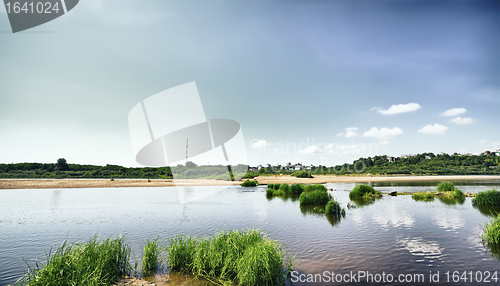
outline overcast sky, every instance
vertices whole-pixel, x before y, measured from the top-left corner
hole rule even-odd
[[[12,34],[5,8],[0,9],[0,162],[54,162],[63,156],[71,163],[87,164],[137,166],[130,140],[127,115],[134,105],[156,93],[192,81],[196,82],[207,118],[223,118],[236,120],[241,124],[250,164],[298,162],[328,165],[350,162],[360,157],[388,154],[394,156],[418,152],[475,153],[500,148],[500,1],[292,1],[185,1],[82,0],[70,13],[48,23],[16,34]]]

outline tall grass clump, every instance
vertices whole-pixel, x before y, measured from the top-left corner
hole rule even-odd
[[[483,191],[476,194],[475,198],[472,199],[472,203],[474,206],[485,207],[500,207],[500,191],[491,189],[493,190]]]
[[[327,214],[340,215],[345,215],[345,209],[341,208],[340,204],[336,201],[333,199],[331,199],[326,205],[325,209],[325,213]]]
[[[327,189],[324,185],[320,184],[313,184],[311,185],[305,185],[304,188],[304,192],[310,192],[319,190],[322,191],[327,191]]]
[[[124,237],[113,238],[109,238],[102,241],[95,236],[85,243],[75,243],[71,244],[66,241],[52,253],[47,253],[47,261],[45,265],[37,263],[34,268],[30,267],[24,279],[28,286],[44,286],[51,285],[66,286],[81,285],[103,286],[112,284],[130,272],[131,268],[129,261],[131,250],[128,244],[125,243]]]
[[[145,240],[147,241],[146,242],[144,248],[142,260],[142,268],[143,272],[153,272],[157,270],[161,262],[160,256],[161,254],[159,241],[159,237],[155,237],[157,238]]]
[[[290,187],[290,193],[295,194],[301,194],[304,190],[304,185],[300,184],[292,184]]]
[[[258,182],[254,180],[248,180],[244,181],[241,185],[243,187],[254,187],[258,185]]]
[[[179,236],[170,240],[170,244],[167,248],[169,264],[172,270],[179,270],[195,274],[204,277],[209,280],[221,284],[225,282],[236,281],[241,285],[284,285],[286,274],[283,269],[290,271],[293,266],[291,261],[285,266],[285,253],[280,243],[268,238],[260,231],[255,229],[244,231],[221,231],[212,237],[200,238],[194,238],[186,236]]]
[[[299,196],[300,205],[324,205],[328,203],[332,198],[332,196],[326,191],[318,190],[314,190],[316,191],[304,192]]]
[[[455,190],[455,186],[450,182],[447,181],[439,183],[437,187],[437,191],[442,193],[443,192],[450,192]]]
[[[373,187],[369,185],[361,184],[357,185],[350,191],[349,196],[350,199],[357,198],[365,198],[379,196],[381,195],[381,192],[377,191],[375,191]]]
[[[274,189],[270,188],[269,187],[266,191],[266,195],[269,196],[273,196],[274,194]]]
[[[435,196],[435,194],[431,192],[417,192],[412,194],[412,199],[414,199],[416,201],[430,201],[434,200]]]
[[[282,191],[285,194],[289,194],[290,192],[290,186],[288,184],[284,183],[285,184],[281,184],[278,190],[278,191]]]
[[[493,218],[490,222],[486,223],[484,227],[484,232],[481,236],[483,243],[483,244],[487,245],[494,254],[499,256],[500,258],[500,213],[498,216]]]

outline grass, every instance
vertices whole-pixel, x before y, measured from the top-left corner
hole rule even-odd
[[[161,262],[160,255],[161,254],[159,241],[159,237],[157,237],[153,239],[148,239],[145,244],[144,249],[142,260],[142,271],[145,273],[149,273],[153,272],[157,270]]]
[[[290,192],[290,188],[288,184],[285,183],[283,184],[279,187],[278,191],[283,192],[285,194],[289,194]]]
[[[466,195],[462,191],[458,189],[450,182],[441,182],[437,187],[437,192],[418,192],[412,194],[412,198],[416,201],[433,201],[436,197],[440,199],[443,203],[448,204],[464,203]]]
[[[494,254],[499,257],[500,257],[500,213],[499,215],[493,218],[490,222],[486,223],[483,229],[484,231],[482,235],[481,236],[483,243],[484,244],[489,247],[493,254]]]
[[[313,178],[313,177],[309,171],[302,170],[300,171],[296,171],[292,172],[291,176],[293,176],[299,178]]]
[[[327,189],[324,185],[320,184],[313,184],[311,185],[305,185],[304,188],[304,192],[311,192],[319,190],[322,191],[327,191]]]
[[[240,285],[284,285],[286,276],[293,267],[293,259],[286,263],[286,254],[281,244],[268,238],[261,231],[253,229],[245,231],[222,231],[211,237],[197,238],[181,235],[175,237],[170,240],[170,244],[167,248],[167,256],[171,270],[195,274],[204,277],[212,282],[222,284],[235,280]]]
[[[250,181],[251,180],[247,180],[245,181],[240,185],[243,187],[254,187],[258,186],[258,182],[254,180]]]
[[[349,196],[350,199],[357,198],[364,198],[377,197],[381,196],[381,192],[379,191],[375,191],[373,187],[369,185],[359,184],[361,185],[357,185],[350,191]]]
[[[491,189],[493,190],[491,190],[480,192],[476,194],[475,198],[472,199],[472,202],[473,206],[484,207],[500,207],[500,191]]]
[[[292,184],[290,187],[290,193],[295,194],[301,194],[304,190],[304,185],[300,184]]]
[[[455,190],[455,186],[451,182],[445,181],[446,182],[441,182],[437,187],[437,191],[442,193],[443,192],[450,192]]]
[[[319,190],[314,190],[316,191],[304,192],[300,195],[299,200],[301,205],[326,205],[332,198],[332,197],[327,191]]]
[[[412,194],[412,199],[414,199],[416,201],[433,201],[435,197],[435,194],[431,192],[417,192]]]
[[[325,212],[326,214],[341,215],[345,215],[345,209],[341,208],[340,204],[336,201],[333,199],[331,199],[326,205]]]
[[[131,251],[129,245],[125,243],[124,237],[110,238],[100,241],[97,236],[93,236],[87,243],[68,243],[67,240],[52,253],[52,249],[47,255],[47,261],[45,265],[41,264],[37,262],[33,268],[29,266],[28,273],[20,280],[18,284],[26,284],[29,286],[44,286],[53,285],[62,286],[85,285],[99,286],[109,285],[115,282],[130,272],[131,268],[129,261]]]

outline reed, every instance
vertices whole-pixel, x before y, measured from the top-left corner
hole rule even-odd
[[[490,222],[486,223],[484,227],[484,232],[481,237],[484,243],[495,248],[496,248],[500,247],[500,215],[497,215],[499,216],[493,218]]]
[[[320,184],[314,184],[310,185],[305,185],[304,188],[304,192],[309,192],[318,191],[327,191],[327,189],[324,185]]]
[[[332,196],[326,191],[320,190],[316,190],[314,191],[304,192],[300,195],[299,200],[301,205],[326,205],[332,198]]]
[[[435,197],[435,194],[431,192],[417,192],[412,194],[412,199],[414,199],[416,201],[433,201]]]
[[[453,183],[446,181],[438,184],[437,189],[438,192],[450,192],[455,190],[455,187]]]
[[[326,205],[325,209],[325,213],[327,214],[338,215],[345,215],[345,209],[341,208],[340,204],[336,201],[333,199],[331,199]]]
[[[350,199],[357,198],[364,198],[377,197],[381,196],[381,192],[379,191],[375,191],[373,187],[369,185],[361,184],[357,185],[350,191],[349,196]]]
[[[244,181],[241,185],[243,187],[253,187],[258,186],[258,182],[254,180],[248,180]]]
[[[160,256],[161,254],[161,250],[159,242],[159,237],[154,238],[146,240],[144,248],[142,260],[142,265],[141,263],[143,273],[148,273],[153,272],[157,270],[161,262]]]

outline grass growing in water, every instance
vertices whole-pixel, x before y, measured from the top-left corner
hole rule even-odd
[[[172,270],[187,272],[202,276],[216,283],[222,283],[235,280],[241,285],[284,285],[286,274],[283,270],[291,271],[293,266],[292,259],[285,265],[285,253],[280,243],[268,238],[259,230],[248,230],[244,231],[219,232],[215,236],[206,238],[194,238],[181,235],[171,239],[167,251],[168,260]]]
[[[445,181],[447,182],[440,182],[442,183],[438,184],[437,189],[438,192],[450,192],[455,190],[455,185],[454,187],[453,183],[449,182]]]
[[[414,199],[416,201],[433,201],[435,197],[435,194],[430,192],[417,192],[412,194],[412,199]]]
[[[495,217],[489,222],[485,224],[484,228],[484,232],[481,236],[483,242],[490,250],[494,255],[500,258],[500,213],[499,215]]]
[[[158,269],[160,262],[161,264],[160,258],[160,254],[161,254],[159,242],[159,237],[157,237],[153,239],[148,239],[145,244],[144,249],[142,260],[142,269],[144,273],[152,272],[156,271]]]
[[[350,199],[357,198],[366,198],[382,196],[380,191],[375,191],[373,187],[369,185],[359,184],[361,185],[357,185],[350,191],[349,196]]]
[[[304,192],[300,195],[300,196],[299,200],[301,205],[324,205],[328,203],[332,198],[332,197],[327,191],[319,190],[314,190],[316,191]]]
[[[327,214],[340,215],[345,215],[345,209],[341,208],[339,203],[333,199],[331,199],[327,204],[325,209],[325,213]]]
[[[474,206],[485,207],[500,207],[500,191],[491,189],[493,190],[491,190],[480,192],[476,194],[475,198],[472,199],[472,203]]]
[[[311,185],[305,185],[304,188],[304,192],[311,192],[319,190],[322,191],[327,191],[327,189],[324,185],[320,184],[313,184]]]
[[[131,271],[131,267],[129,263],[129,259],[131,251],[129,246],[125,242],[125,237],[111,238],[101,241],[95,235],[86,243],[75,243],[71,244],[66,241],[52,254],[48,252],[46,265],[36,264],[34,268],[29,267],[28,272],[19,284],[25,283],[29,286],[40,286],[55,285],[62,286],[85,285],[99,286],[109,285],[121,278]]]
[[[290,187],[290,193],[295,194],[301,194],[304,190],[304,185],[300,184],[292,184]]]
[[[253,187],[258,186],[258,182],[254,180],[250,181],[251,180],[247,180],[245,181],[240,185],[243,187]]]

